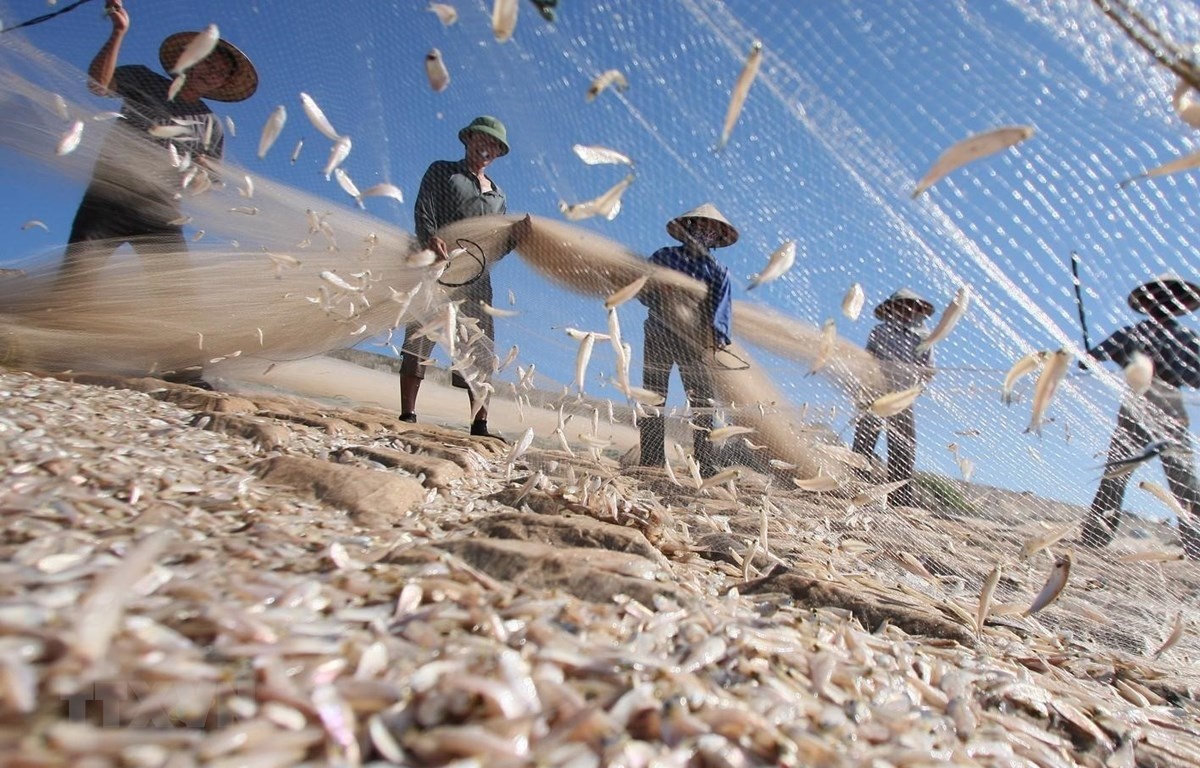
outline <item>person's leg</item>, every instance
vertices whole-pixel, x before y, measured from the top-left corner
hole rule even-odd
[[[714,419],[712,414],[714,390],[712,374],[700,350],[694,348],[677,346],[675,351],[681,378],[690,406],[694,412],[692,420],[696,430],[693,436],[693,449],[695,458],[700,467],[702,476],[708,477],[716,473],[718,461],[718,450],[709,437],[714,426]]]
[[[1194,454],[1190,436],[1189,421],[1186,409],[1179,394],[1175,392],[1166,397],[1155,397],[1155,404],[1161,408],[1165,422],[1162,429],[1163,437],[1173,442],[1176,446],[1162,454],[1161,460],[1169,489],[1184,510],[1178,521],[1183,548],[1187,559],[1200,560],[1200,491],[1194,469]]]
[[[643,347],[643,388],[653,392],[665,399],[668,393],[670,371],[673,364],[666,332],[657,324],[647,321],[644,326],[645,337]],[[665,448],[665,421],[663,415],[645,417],[639,420],[640,452],[639,463],[643,466],[662,466],[666,463]]]
[[[124,218],[116,207],[108,205],[90,195],[85,195],[74,217],[63,259],[55,283],[55,292],[71,291],[81,295],[89,291],[94,283],[96,273],[126,238],[119,225]]]
[[[490,382],[495,352],[495,331],[494,318],[482,309],[484,304],[491,305],[493,301],[493,290],[489,272],[485,272],[479,279],[457,291],[452,300],[462,299],[459,309],[459,319],[468,318],[478,326],[478,336],[468,345],[463,345],[463,351],[471,356],[471,367],[475,374],[473,384],[486,384]],[[490,432],[488,422],[488,409],[490,398],[488,390],[477,386],[472,388],[462,375],[458,373],[453,384],[467,389],[468,393],[471,421],[471,435],[500,437]]]
[[[892,506],[915,506],[915,490],[912,485],[915,464],[916,446],[915,418],[914,409],[910,407],[886,420],[888,452],[887,477],[889,483],[909,480],[907,484],[889,494],[888,499]]]
[[[1120,509],[1130,474],[1117,476],[1102,478],[1090,507],[1089,515],[1085,520],[1081,534],[1081,541],[1086,546],[1101,548],[1108,545],[1115,535],[1120,521]],[[1142,448],[1150,439],[1148,434],[1126,404],[1122,404],[1117,416],[1117,425],[1111,438],[1107,456],[1109,462],[1126,458]]]
[[[402,346],[400,375],[401,405],[400,420],[408,422],[416,422],[416,403],[424,373],[422,362],[428,360],[435,346],[434,342],[421,334],[419,324],[408,324]]]
[[[852,443],[853,452],[871,459],[876,459],[875,450],[884,427],[884,420],[864,409],[859,415]],[[861,479],[866,480],[870,479],[870,473],[864,469],[855,469],[855,474]]]

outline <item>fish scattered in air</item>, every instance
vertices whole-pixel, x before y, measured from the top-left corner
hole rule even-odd
[[[1045,365],[1036,383],[1033,402],[1031,420],[1025,432],[1033,432],[1040,436],[1045,414],[1060,383],[1065,377],[1072,355],[1063,348],[1054,353]]]
[[[63,96],[55,92],[52,96],[52,109],[62,120],[67,121],[71,118],[68,106]]]
[[[244,175],[243,178],[244,182],[244,186],[239,188],[239,195],[248,199],[252,199],[254,195],[254,183],[252,177],[248,175]]]
[[[362,198],[362,194],[347,173],[341,168],[334,169],[334,175],[339,185],[349,196],[353,197],[360,208],[365,208]]]
[[[596,339],[596,333],[586,333],[580,342],[576,357],[575,376],[575,385],[580,392],[584,391],[586,371],[594,346]]]
[[[179,75],[184,73],[211,54],[219,42],[220,36],[218,27],[214,24],[210,24],[206,29],[196,35],[187,45],[180,54],[174,66],[169,72],[173,75]]]
[[[1159,648],[1152,654],[1152,658],[1157,658],[1177,644],[1184,634],[1185,625],[1182,612],[1177,612],[1173,627],[1167,638]]]
[[[1068,581],[1072,565],[1072,558],[1069,552],[1056,559],[1051,571],[1042,589],[1028,609],[1022,615],[1027,617],[1041,610],[1051,604],[1060,596]]]
[[[623,304],[637,295],[642,289],[649,279],[649,275],[645,275],[614,292],[605,300],[605,309],[613,309]]]
[[[341,137],[334,129],[323,111],[312,97],[306,93],[300,92],[300,98],[304,111],[310,121],[316,129],[332,141],[336,141]]]
[[[856,282],[849,288],[842,301],[841,308],[843,315],[852,321],[856,321],[860,315],[865,303],[865,293],[861,285]]]
[[[1141,481],[1138,487],[1154,496],[1168,508],[1172,513],[1181,518],[1185,518],[1187,514],[1179,501],[1176,497],[1161,486],[1149,481]]]
[[[615,164],[633,166],[634,162],[630,157],[617,151],[603,146],[574,144],[573,151],[585,164],[591,165],[604,164]]]
[[[610,69],[597,76],[592,82],[587,93],[587,101],[591,102],[602,92],[607,88],[612,87],[620,92],[624,92],[629,86],[628,82],[623,73],[615,69]]]
[[[480,302],[481,307],[485,314],[493,317],[508,318],[518,317],[521,313],[515,310],[509,310],[495,307],[481,299]]]
[[[264,158],[280,134],[287,120],[287,111],[283,105],[278,105],[265,123],[262,130],[257,155],[260,159]]]
[[[943,312],[936,325],[926,338],[915,347],[919,353],[929,349],[949,334],[967,310],[971,297],[970,287],[964,284],[960,287],[951,303]]]
[[[871,413],[881,418],[888,418],[902,412],[910,407],[924,390],[924,386],[916,386],[911,388],[886,394],[874,400],[869,407]]]
[[[981,589],[976,616],[976,632],[980,633],[989,614],[994,596],[995,590],[1000,580],[1002,573],[1002,564],[997,564],[986,578]]]
[[[232,117],[227,114],[224,118],[226,124],[227,130],[230,136],[236,138],[236,124]]]
[[[290,164],[294,165],[297,161],[304,145],[304,139],[302,138],[297,142],[290,158]]]
[[[722,130],[716,149],[721,149],[726,145],[730,137],[734,126],[742,110],[752,84],[757,75],[761,64],[763,47],[761,41],[756,40],[752,43],[751,48],[743,68],[736,81],[726,113]]]
[[[1180,79],[1172,96],[1172,104],[1179,118],[1193,128],[1200,128],[1200,97],[1195,89],[1190,86],[1186,81]]]
[[[71,124],[71,125],[61,138],[57,146],[56,153],[60,156],[64,156],[71,153],[79,146],[82,136],[84,125],[83,121],[77,120]]]
[[[156,138],[167,139],[178,138],[189,132],[189,127],[176,124],[168,124],[166,125],[156,125],[152,126],[148,129],[148,133]]]
[[[818,470],[817,475],[812,478],[803,479],[793,477],[792,482],[799,488],[806,491],[821,493],[831,491],[836,489],[840,486],[840,482],[834,477],[824,474],[822,470]]]
[[[452,26],[458,19],[458,13],[455,7],[449,4],[443,3],[430,3],[427,10],[436,14],[440,22],[445,26]]]
[[[823,325],[820,337],[819,344],[818,355],[807,375],[813,375],[823,368],[828,363],[833,352],[836,341],[836,325],[834,319],[828,318]]]
[[[1007,372],[1002,384],[1001,393],[1001,401],[1007,405],[1011,405],[1015,400],[1013,390],[1017,382],[1022,378],[1042,366],[1051,354],[1048,350],[1039,350],[1028,354],[1016,362]]]
[[[736,425],[730,425],[711,430],[706,439],[715,444],[720,444],[732,437],[740,435],[750,434],[755,431],[752,427]]]
[[[1125,381],[1133,393],[1140,396],[1149,390],[1153,379],[1154,369],[1154,364],[1152,359],[1140,351],[1134,351],[1130,358],[1129,362],[1124,368]]]
[[[403,202],[403,195],[401,190],[393,184],[387,183],[381,183],[372,186],[362,192],[362,197],[389,197],[401,203]]]
[[[1029,560],[1036,554],[1061,540],[1077,528],[1078,522],[1071,522],[1060,527],[1032,537],[1023,543],[1020,554],[1021,560]]]
[[[1181,444],[1168,440],[1155,440],[1145,445],[1141,451],[1127,457],[1106,462],[1103,466],[1105,470],[1103,477],[1107,479],[1121,477],[1131,473],[1141,465],[1153,459],[1158,458],[1179,448]]]
[[[1136,181],[1147,178],[1163,176],[1200,168],[1200,152],[1195,152],[1180,157],[1118,183],[1118,188],[1123,188]]]
[[[352,147],[352,142],[349,136],[342,136],[337,139],[331,148],[330,154],[323,172],[326,180],[330,179],[333,171],[347,158],[351,151]]]
[[[502,43],[510,39],[516,28],[519,6],[518,0],[494,0],[492,18],[492,28],[495,39]]]
[[[176,75],[169,86],[167,95],[168,101],[173,101],[186,83],[187,77],[186,73],[181,73]]]
[[[787,272],[794,265],[796,253],[796,241],[789,240],[776,249],[770,256],[766,267],[759,273],[751,278],[747,290],[751,290],[759,286],[774,281]]]
[[[28,230],[35,227],[39,227],[45,231],[49,231],[48,227],[43,221],[32,219],[23,223],[20,228],[23,231]]]
[[[425,68],[430,88],[435,92],[442,92],[447,88],[450,82],[450,76],[439,49],[433,48],[427,54],[425,58]]]
[[[631,184],[635,177],[631,173],[600,196],[592,200],[575,204],[569,204],[564,201],[560,201],[559,210],[569,221],[575,221],[602,215],[607,220],[611,221],[619,214],[621,207],[621,197],[625,191]]]
[[[996,153],[1031,138],[1036,131],[1032,126],[1008,126],[973,135],[953,145],[942,153],[935,163],[918,183],[912,193],[912,197],[916,198],[938,181],[964,165]]]

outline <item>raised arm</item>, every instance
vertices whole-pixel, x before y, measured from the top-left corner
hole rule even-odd
[[[106,10],[112,23],[112,33],[91,62],[88,71],[89,80],[88,85],[90,91],[97,95],[104,96],[112,95],[110,88],[117,64],[121,44],[130,24],[129,16],[119,0],[106,0]]]

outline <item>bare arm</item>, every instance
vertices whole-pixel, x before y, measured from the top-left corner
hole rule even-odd
[[[108,0],[106,8],[112,23],[112,33],[90,64],[88,72],[89,80],[88,84],[89,90],[97,95],[104,96],[111,95],[110,88],[117,64],[121,44],[130,24],[129,15],[122,6],[120,0]]]

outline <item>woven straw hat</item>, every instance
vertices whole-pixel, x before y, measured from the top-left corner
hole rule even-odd
[[[736,228],[710,203],[704,203],[698,207],[679,216],[669,222],[666,227],[668,235],[681,242],[687,242],[686,236],[693,222],[699,220],[709,220],[718,224],[719,236],[711,247],[725,247],[733,244],[739,239],[739,234]]]
[[[255,93],[258,85],[258,76],[254,65],[242,51],[224,39],[220,39],[215,50],[223,51],[236,65],[224,84],[205,95],[206,99],[225,102],[238,102],[247,99]],[[164,40],[160,47],[159,54],[160,63],[165,71],[170,72],[185,48],[199,32],[190,31],[173,34]]]
[[[908,308],[919,317],[926,318],[933,314],[934,308],[932,304],[907,288],[901,288],[878,305],[874,310],[874,315],[881,321],[900,314],[902,308]]]
[[[1127,301],[1131,308],[1142,314],[1149,314],[1148,309],[1153,306],[1164,307],[1173,315],[1183,315],[1200,308],[1200,286],[1184,280],[1173,273],[1165,273],[1135,288],[1129,295]]]

